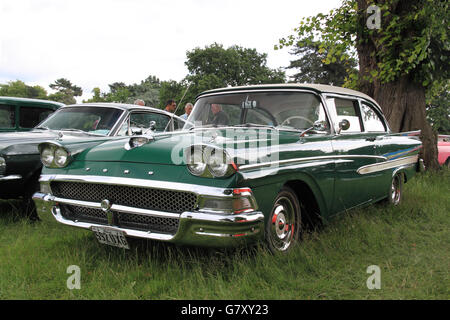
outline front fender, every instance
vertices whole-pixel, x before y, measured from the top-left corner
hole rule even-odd
[[[322,217],[325,218],[330,215],[329,209],[332,203],[334,191],[334,164],[326,164],[326,170],[317,170],[313,175],[313,171],[300,168],[303,165],[294,165],[285,167],[261,169],[249,172],[239,172],[238,182],[240,186],[248,186],[255,190],[256,194],[256,198],[264,213],[269,212],[272,207],[274,199],[280,190],[285,184],[293,182],[302,182],[307,185],[313,194],[320,210]],[[258,190],[263,190],[260,197],[258,197]],[[260,205],[263,198],[264,206]]]

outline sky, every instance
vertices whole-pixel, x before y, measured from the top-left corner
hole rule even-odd
[[[182,80],[189,72],[185,66],[186,52],[198,47],[203,48],[217,42],[226,48],[233,45],[256,49],[260,53],[268,54],[267,65],[271,68],[287,67],[294,56],[290,55],[288,48],[276,51],[274,47],[280,38],[288,36],[299,23],[302,17],[311,16],[321,12],[326,13],[340,5],[341,0],[164,0],[0,0],[0,83],[4,84],[10,81],[21,80],[30,85],[39,85],[52,92],[48,85],[59,78],[65,78],[83,89],[83,95],[79,100],[91,98],[94,86],[105,92],[109,90],[108,83],[123,82],[127,84],[139,83],[151,74],[162,80]]]

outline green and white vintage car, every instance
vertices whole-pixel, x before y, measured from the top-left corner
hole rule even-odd
[[[318,224],[345,210],[385,200],[397,206],[402,196],[402,185],[414,176],[420,167],[419,154],[421,143],[417,137],[391,132],[379,106],[373,99],[359,92],[331,86],[298,84],[279,84],[216,89],[199,94],[194,109],[182,131],[162,133],[152,133],[141,136],[107,141],[81,149],[68,144],[53,142],[40,144],[41,159],[45,167],[40,178],[41,190],[32,197],[40,214],[50,213],[61,224],[92,230],[100,242],[127,248],[129,237],[159,240],[178,244],[219,247],[241,245],[265,241],[272,251],[288,252],[307,226]]]

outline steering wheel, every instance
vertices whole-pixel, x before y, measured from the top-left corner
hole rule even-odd
[[[288,123],[293,119],[297,119],[296,118],[304,120],[309,123],[310,123],[312,127],[314,124],[314,122],[307,118],[302,116],[299,116],[295,115],[295,116],[288,117],[288,118],[284,120],[281,124],[281,126],[283,126]]]

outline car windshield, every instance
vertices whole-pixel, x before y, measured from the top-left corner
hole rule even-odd
[[[189,129],[201,127],[250,126],[261,127],[270,127],[278,129],[295,130],[304,130],[313,126],[314,122],[319,121],[324,121],[328,122],[322,105],[319,98],[315,95],[311,93],[285,91],[287,92],[274,92],[234,93],[206,96],[199,99],[196,103],[187,123],[185,124],[184,129]]]
[[[124,111],[115,108],[82,106],[84,107],[71,107],[63,108],[53,114],[36,127],[54,130],[58,130],[81,131],[92,134],[108,135]]]

